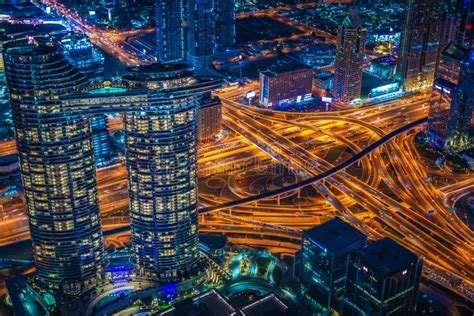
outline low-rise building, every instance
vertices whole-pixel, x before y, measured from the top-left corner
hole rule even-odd
[[[280,60],[279,61],[265,70],[260,72],[260,103],[266,107],[272,107],[284,104],[298,102],[306,99],[310,99],[312,95],[312,83],[313,71],[305,65],[299,62],[288,59]]]

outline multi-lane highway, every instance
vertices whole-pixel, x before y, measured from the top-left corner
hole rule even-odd
[[[426,174],[415,158],[413,150],[401,146],[400,139],[411,139],[411,147],[413,143],[413,134],[389,142],[384,146],[386,163],[377,151],[372,155],[375,165],[385,182],[397,196],[397,200],[392,198],[343,172],[339,172],[335,177],[331,177],[333,190],[342,191],[375,216],[371,225],[364,224],[367,235],[380,236],[389,235],[426,259],[428,269],[431,277],[468,295],[472,294],[472,234],[465,224],[443,206],[442,197],[430,182],[424,181]],[[232,101],[224,100],[228,125],[244,135],[274,158],[297,168],[307,168],[309,174],[313,170],[325,172],[318,167],[325,165],[330,168],[324,161],[312,162],[311,154],[298,146],[280,137],[264,126],[262,113],[267,112],[270,121],[277,115],[273,111],[249,109]],[[358,117],[350,122],[370,130],[384,139],[385,130],[391,130],[403,122],[426,116],[426,97],[415,96],[408,98],[413,101],[408,105],[404,99],[396,104],[385,104],[379,107],[379,111],[372,109],[355,111],[349,110],[339,117],[330,117],[326,114],[298,114],[294,121],[316,121],[322,119],[340,121],[348,121],[348,117]],[[334,202],[334,197],[326,187],[321,189],[336,208],[341,210],[348,220],[357,226],[361,223],[354,220],[355,216],[340,203]],[[397,115],[403,120],[386,116],[386,112],[398,111]],[[434,215],[428,215],[427,210],[436,210]],[[284,113],[285,118],[297,115]],[[368,124],[375,115],[377,119]],[[388,109],[385,113],[380,111]]]

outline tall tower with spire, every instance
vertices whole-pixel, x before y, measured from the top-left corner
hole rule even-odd
[[[359,15],[359,11],[353,6],[339,28],[336,57],[335,70],[335,75],[334,92],[335,96],[339,101],[347,103],[355,99],[361,98],[361,91],[363,64],[365,52],[365,45],[366,29],[363,25]]]

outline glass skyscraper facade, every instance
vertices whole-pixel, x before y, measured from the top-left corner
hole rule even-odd
[[[452,100],[452,94],[456,85],[448,81],[440,78],[435,80],[430,103],[427,130],[431,145],[436,148],[445,148],[448,129],[449,114]]]
[[[406,90],[430,89],[433,83],[440,49],[440,40],[444,35],[446,14],[443,0],[429,0],[425,1],[409,0],[405,0],[404,5],[404,12],[401,29],[402,28],[399,51],[398,53],[399,59],[397,69],[397,77],[403,84]]]
[[[346,279],[344,308],[342,315],[355,315],[362,316],[369,315],[373,316],[394,315],[404,316],[415,315],[418,292],[422,269],[422,261],[414,254],[389,238],[384,238],[373,243],[349,256]]]
[[[455,40],[457,45],[465,47],[471,47],[474,43],[474,0],[456,0],[456,12],[459,12],[459,25],[456,36]]]
[[[446,145],[447,149],[454,152],[472,148],[474,145],[474,94],[473,90],[474,84],[474,49],[471,49],[466,55],[466,57],[462,63],[461,70],[460,80],[453,93],[449,115]]]
[[[227,48],[232,47],[235,43],[235,15],[234,0],[183,0],[185,3],[185,10],[184,19],[187,26],[185,30],[186,38],[187,59],[193,65],[201,67],[205,67],[211,63],[213,59],[222,57],[222,52]]]
[[[203,67],[207,66],[212,62],[215,57],[222,58],[224,52],[224,48],[232,47],[235,43],[235,0],[169,0],[171,1],[156,0],[155,10],[157,51],[156,57],[162,62],[180,62],[186,59],[190,63],[194,66]]]
[[[433,89],[428,118],[428,127],[427,131],[430,138],[431,146],[451,152],[457,152],[471,148],[474,143],[474,96],[472,92],[472,88],[474,84],[474,54],[473,50],[467,50],[457,46],[456,54],[451,59],[456,62],[446,63],[447,59],[443,59],[443,67],[439,68],[439,78],[435,80]],[[455,46],[452,42],[450,46]]]
[[[177,62],[181,61],[185,58],[184,33],[185,22],[183,18],[184,11],[183,4],[183,0],[157,0],[155,7],[156,38],[157,40],[157,58],[162,62]]]
[[[346,265],[349,253],[363,248],[367,243],[367,238],[354,228],[337,217],[322,224],[303,232],[302,239],[302,247],[299,255],[301,259],[300,265],[298,273],[300,278],[301,286],[301,291],[307,300],[315,302],[325,308],[337,309],[339,303],[338,296],[343,295],[345,283]]]
[[[235,44],[236,28],[235,4],[235,0],[214,0],[216,4],[217,18],[216,22],[217,36],[217,44],[222,47],[230,47]]]
[[[214,8],[214,0],[187,0],[187,19],[188,23],[187,36],[188,59],[192,60],[194,58],[209,56],[213,54],[216,35],[216,22],[215,20],[216,16]]]
[[[86,78],[74,69],[55,48],[27,46],[7,49],[5,53],[5,68],[16,133],[16,138],[22,178],[27,205],[32,243],[38,276],[49,285],[70,294],[80,293],[84,289],[94,285],[104,266],[104,254],[98,200],[90,117],[68,112],[60,100],[61,97],[73,93],[87,83]]]

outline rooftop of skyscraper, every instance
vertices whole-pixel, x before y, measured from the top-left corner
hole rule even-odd
[[[394,274],[408,268],[411,264],[416,262],[418,258],[415,254],[398,244],[390,238],[386,237],[370,244],[368,246],[357,252],[358,256],[361,258],[362,262],[372,270],[385,275],[389,275]]]
[[[351,245],[355,243],[363,243],[366,239],[366,237],[350,225],[338,217],[334,218],[322,224],[305,231],[305,234],[322,246],[334,252],[343,250]]]
[[[349,10],[348,14],[342,23],[345,27],[350,28],[356,28],[360,26],[362,26],[362,21],[359,14],[359,10],[355,7],[351,7]]]

